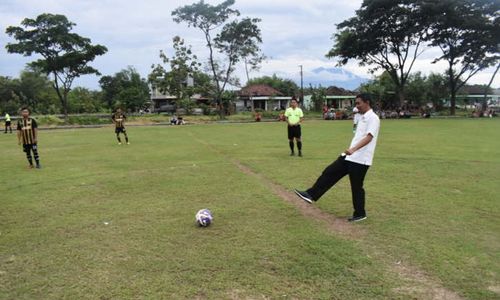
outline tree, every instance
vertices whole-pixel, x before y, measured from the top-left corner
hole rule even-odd
[[[491,86],[495,77],[497,73],[500,68],[500,64],[497,64],[497,66],[487,86],[485,87],[484,92],[483,102],[482,109],[483,113],[487,108],[487,97],[488,93],[491,89]]]
[[[409,77],[406,90],[406,98],[408,99],[408,103],[414,106],[420,107],[425,104],[425,102],[427,99],[427,92],[426,88],[427,86],[426,77],[421,74],[421,72],[412,73]]]
[[[444,75],[436,73],[432,73],[427,76],[426,81],[426,99],[433,103],[433,107],[437,110],[441,110],[443,105],[444,100],[448,97],[449,94],[447,86],[447,79]]]
[[[99,81],[102,91],[103,99],[109,109],[113,109],[120,107],[132,111],[136,111],[145,107],[149,100],[149,87],[147,81],[143,78],[140,75],[134,68],[129,66],[127,69],[122,70],[111,76],[103,76]]]
[[[319,87],[313,87],[310,83],[309,91],[311,95],[311,101],[313,105],[313,107],[312,107],[314,111],[321,111],[327,100],[326,95],[326,88],[325,88],[320,85]]]
[[[40,55],[42,58],[30,63],[31,66],[40,70],[49,75],[53,76],[53,85],[61,104],[62,112],[66,117],[68,113],[68,94],[71,88],[74,79],[82,75],[91,74],[100,74],[97,70],[87,64],[92,61],[98,56],[102,55],[107,52],[107,48],[101,45],[92,45],[90,39],[81,36],[71,31],[76,24],[71,22],[63,15],[46,14],[37,15],[36,19],[25,18],[21,23],[21,27],[15,26],[11,26],[6,29],[6,33],[16,39],[19,43],[10,43],[5,46],[9,53],[17,53],[26,56],[30,56],[35,53]]]
[[[275,89],[282,93],[283,95],[292,96],[299,94],[299,88],[296,83],[289,79],[280,78],[275,74],[272,76],[264,76],[252,79],[247,82],[246,86],[257,84],[264,84],[270,86]]]
[[[50,108],[60,107],[57,102],[57,96],[52,88],[51,82],[47,76],[39,71],[27,69],[21,72],[19,80],[19,87],[18,94],[23,105],[26,105],[30,107],[32,111],[39,113],[51,113]]]
[[[450,95],[450,114],[455,115],[456,95],[459,90],[469,79],[480,71],[497,63],[500,58],[498,47],[500,43],[500,22],[499,18],[500,2],[496,1],[474,0],[453,0],[431,1],[422,1],[422,12],[431,17],[430,37],[431,45],[439,47],[443,54],[433,62],[443,60],[448,63],[447,75]]]
[[[240,15],[239,11],[230,7],[236,2],[233,0],[227,0],[217,5],[210,5],[201,0],[193,4],[180,7],[173,11],[172,14],[174,21],[178,23],[184,22],[190,27],[196,28],[202,31],[205,39],[208,52],[208,63],[215,86],[215,99],[220,108],[219,111],[221,119],[224,115],[222,97],[227,85],[236,82],[232,75],[238,62],[244,60],[250,64],[256,64],[260,61],[253,58],[261,56],[259,45],[262,41],[260,30],[257,25],[260,19],[254,18],[248,18],[229,20],[231,17]]]
[[[396,99],[396,85],[387,71],[384,71],[381,75],[377,76],[371,81],[360,86],[360,92],[367,93],[373,95],[375,102],[379,104],[381,109],[397,109],[400,105],[399,99]]]
[[[326,56],[330,58],[337,57],[339,65],[346,65],[350,59],[358,60],[361,66],[367,65],[371,67],[370,71],[385,70],[390,76],[395,85],[399,102],[402,106],[405,97],[404,92],[405,87],[415,61],[422,52],[422,46],[426,37],[427,22],[426,17],[418,12],[418,6],[412,0],[364,0],[360,9],[356,11],[356,16],[349,19],[337,25],[338,32],[334,37],[335,44]]]
[[[8,77],[0,76],[0,110],[2,114],[6,112],[10,114],[14,114],[18,111],[22,104],[21,105],[20,97],[16,93],[19,89],[19,85],[18,81],[13,80]]]
[[[102,111],[103,105],[101,98],[100,92],[90,90],[86,88],[80,87],[76,87],[70,91],[68,97],[69,111],[72,113],[96,113]]]
[[[163,64],[157,64],[152,66],[152,71],[149,76],[149,81],[154,87],[159,89],[163,93],[167,93],[170,95],[174,95],[180,100],[185,98],[188,99],[196,93],[207,95],[213,95],[213,86],[210,82],[210,78],[199,70],[200,64],[197,60],[197,56],[192,53],[191,46],[186,46],[184,40],[177,36],[173,40],[174,55],[170,58],[162,51],[160,51],[160,57],[164,64],[169,64],[168,70]],[[188,83],[192,80],[193,84]]]
[[[16,113],[21,106],[28,106],[35,113],[40,113],[44,114],[49,113],[56,113],[60,110],[60,105],[55,92],[53,89],[50,81],[45,74],[40,73],[39,71],[28,68],[22,71],[19,77],[13,79],[6,77],[0,77],[0,108],[8,111],[13,114]]]

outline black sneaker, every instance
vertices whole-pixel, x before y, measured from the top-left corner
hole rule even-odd
[[[302,157],[302,152],[299,152],[298,155],[300,157]]]
[[[294,190],[294,191],[296,194],[298,196],[303,200],[310,204],[312,204],[315,200],[305,191],[299,191],[295,189]]]
[[[41,165],[40,164],[36,164],[36,167],[37,169],[41,169]]]
[[[296,153],[292,152],[291,151],[290,156],[295,156],[295,154]]]
[[[368,217],[366,215],[364,216],[354,216],[348,219],[349,222],[356,222],[364,220]]]

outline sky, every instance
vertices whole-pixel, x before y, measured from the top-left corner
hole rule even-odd
[[[42,13],[64,14],[71,21],[77,24],[72,31],[92,40],[92,43],[105,45],[109,50],[106,54],[95,59],[91,64],[104,75],[111,75],[129,66],[133,67],[145,78],[151,70],[151,65],[160,62],[159,51],[163,49],[168,56],[172,56],[172,38],[177,35],[182,36],[201,60],[207,58],[207,51],[201,32],[184,24],[177,24],[172,20],[171,11],[182,5],[193,4],[196,0],[150,0],[134,1],[112,0],[17,0],[1,0],[0,5],[0,76],[18,77],[28,62],[32,61],[35,57],[24,57],[18,54],[8,54],[4,46],[15,41],[4,32],[8,26],[19,26],[24,17],[33,18]],[[261,18],[260,26],[263,40],[262,49],[267,58],[258,72],[250,73],[251,78],[274,74],[297,81],[300,77],[300,65],[304,66],[304,81],[321,81],[340,86],[345,77],[343,73],[313,72],[317,68],[333,68],[337,65],[335,59],[327,59],[325,55],[333,45],[332,37],[336,30],[336,24],[353,16],[361,4],[362,0],[236,0],[235,6],[243,16]],[[434,72],[443,73],[447,65],[443,62],[432,64],[433,59],[441,52],[437,49],[427,49],[415,63],[413,71],[420,71],[424,74]],[[369,79],[373,76],[366,67],[361,67],[353,60],[347,64],[344,69],[360,77]],[[76,80],[73,86],[82,86],[93,89],[99,89],[98,76],[86,75]],[[492,67],[471,78],[469,84],[487,84],[494,71]],[[238,65],[236,73],[243,84],[246,80],[243,65]],[[500,87],[500,76],[497,76],[492,87]],[[206,1],[211,4],[221,3],[220,1]]]

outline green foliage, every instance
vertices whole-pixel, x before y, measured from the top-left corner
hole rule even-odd
[[[149,102],[149,87],[147,81],[140,76],[140,75],[133,67],[129,66],[128,68],[121,71],[112,76],[103,76],[99,81],[102,91],[103,100],[106,104],[107,108],[112,110],[119,107],[129,111],[137,111],[147,106]]]
[[[41,58],[30,63],[30,66],[48,75],[53,76],[54,86],[61,104],[62,111],[66,116],[68,113],[68,101],[67,96],[71,88],[74,79],[82,75],[91,74],[100,74],[97,70],[87,64],[92,61],[97,57],[107,52],[107,48],[101,45],[92,45],[90,39],[81,36],[71,32],[75,24],[71,22],[63,15],[57,15],[44,13],[38,16],[34,19],[25,18],[21,23],[21,27],[15,26],[11,26],[6,29],[6,33],[18,41],[18,43],[8,43],[6,46],[8,52],[22,54],[25,56],[30,56],[37,53]]]
[[[103,111],[103,105],[100,92],[92,91],[88,89],[80,87],[71,90],[68,96],[69,108],[70,113],[95,113]]]
[[[186,112],[186,114],[191,114],[192,110],[196,107],[196,103],[192,100],[188,98],[184,98],[177,101],[178,108],[181,108],[185,110]]]
[[[406,90],[406,104],[412,106],[421,107],[431,102],[436,110],[441,110],[443,104],[448,95],[446,77],[440,74],[432,73],[428,76],[424,76],[419,72],[411,74],[408,79]],[[361,85],[360,90],[362,92],[371,94],[374,98],[376,103],[383,109],[395,109],[400,107],[400,103],[395,92],[396,88],[391,78],[386,71],[379,76],[375,77],[371,82]]]
[[[62,119],[54,115],[43,115],[45,116],[40,116],[36,118],[37,121],[39,125],[45,126],[56,125],[54,126],[63,125],[66,123],[65,120]]]
[[[442,55],[433,62],[443,60],[448,63],[447,76],[451,103],[450,110],[452,116],[455,110],[456,93],[469,79],[480,71],[490,66],[497,64],[500,58],[498,45],[500,44],[500,21],[499,16],[500,2],[496,1],[470,0],[444,0],[433,3],[423,1],[422,8],[423,13],[427,15],[431,21],[431,30],[430,37],[431,45],[439,47],[442,51]]]
[[[208,63],[215,86],[215,99],[218,105],[223,105],[222,96],[228,84],[236,85],[237,79],[232,77],[237,63],[243,60],[248,64],[259,64],[261,55],[259,45],[262,41],[260,30],[257,25],[261,20],[256,18],[230,19],[232,17],[241,15],[239,11],[231,8],[235,1],[233,0],[227,0],[217,5],[211,5],[201,0],[193,4],[180,7],[173,11],[172,14],[174,21],[178,23],[185,23],[190,27],[198,28],[204,35],[208,52]],[[225,109],[220,109],[220,117],[223,118]]]
[[[427,100],[432,102],[435,109],[441,111],[444,100],[448,98],[449,94],[448,86],[446,77],[440,74],[432,73],[427,76],[426,81],[426,86]]]
[[[316,111],[322,111],[322,108],[325,103],[326,99],[326,88],[319,86],[321,87],[314,88],[311,84],[309,90],[311,94],[311,100],[313,104],[313,110]]]
[[[16,114],[21,106],[20,96],[15,92],[18,91],[19,87],[18,81],[13,80],[8,77],[0,76],[0,109],[2,113],[8,113],[12,115]]]
[[[427,97],[427,87],[426,80],[425,76],[422,76],[421,72],[417,72],[410,75],[408,79],[408,82],[405,93],[407,101],[419,107],[425,104]]]
[[[27,69],[22,71],[19,78],[12,79],[7,77],[0,77],[0,110],[4,111],[8,111],[12,114],[16,114],[21,106],[29,106],[33,112],[43,114],[58,113],[60,110],[60,104],[51,83],[45,75],[36,70]]]
[[[111,122],[109,118],[104,118],[97,116],[88,116],[82,115],[84,116],[69,116],[67,119],[66,124],[71,125],[91,125],[106,124],[110,124],[110,121]]]
[[[271,76],[264,76],[251,79],[247,82],[246,86],[257,84],[264,84],[270,86],[275,89],[282,93],[283,95],[288,96],[294,96],[299,94],[299,88],[295,82],[289,79],[280,78],[275,73]]]
[[[375,101],[377,103],[383,108],[396,108],[400,106],[399,100],[396,97],[395,93],[396,87],[393,80],[387,72],[383,72],[380,76],[375,77],[374,79],[367,83],[360,85],[360,92],[371,94]]]
[[[197,57],[192,53],[191,46],[186,46],[184,40],[177,36],[173,38],[174,55],[170,58],[162,51],[160,51],[160,57],[164,64],[169,64],[168,70],[161,64],[152,65],[153,69],[149,76],[149,81],[153,84],[154,88],[159,89],[161,93],[166,93],[170,95],[174,95],[179,99],[192,97],[196,93],[207,95],[211,94],[212,89],[209,85],[207,90],[206,80],[203,80],[208,76],[199,71],[201,64],[197,61]],[[188,82],[193,79],[193,86]]]
[[[428,26],[423,16],[418,13],[415,1],[400,0],[392,1],[364,0],[360,9],[356,11],[356,16],[341,23],[337,26],[338,32],[334,35],[335,43],[333,48],[328,52],[327,57],[337,57],[340,65],[344,65],[350,60],[354,59],[359,61],[360,65],[369,65],[372,72],[382,69],[389,74],[395,85],[400,105],[404,99],[404,89],[414,63],[421,52],[421,46],[424,40],[426,31]]]

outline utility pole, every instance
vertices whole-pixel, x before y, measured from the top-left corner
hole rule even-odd
[[[304,101],[303,83],[303,65],[299,65],[300,69],[301,84],[301,88],[300,101],[301,105],[304,105],[303,101]]]

